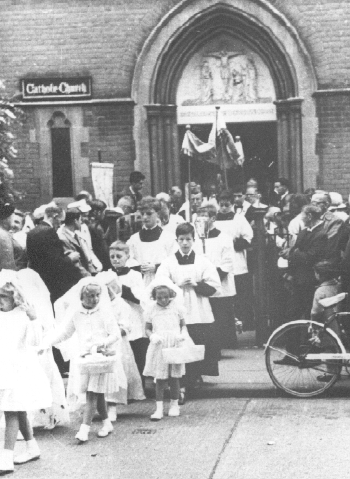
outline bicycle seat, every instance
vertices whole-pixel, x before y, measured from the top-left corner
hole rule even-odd
[[[345,299],[347,295],[347,293],[346,293],[342,292],[344,293],[339,293],[338,295],[328,298],[326,298],[319,300],[319,303],[325,308],[331,307],[334,306]]]

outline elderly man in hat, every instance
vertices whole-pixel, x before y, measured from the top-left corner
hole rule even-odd
[[[85,199],[81,199],[81,200],[68,204],[67,208],[67,212],[74,208],[79,210],[81,214],[81,224],[80,228],[75,231],[85,255],[88,259],[89,269],[89,273],[94,274],[102,271],[102,264],[94,252],[92,246],[92,241],[90,232],[89,227],[90,221],[89,214],[92,209]]]

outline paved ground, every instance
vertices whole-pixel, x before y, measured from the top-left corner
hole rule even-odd
[[[58,427],[53,431],[37,431],[36,435],[42,450],[42,457],[40,461],[17,467],[13,477],[20,479],[102,478],[115,479],[193,478],[198,479],[290,479],[332,479],[336,477],[350,478],[349,458],[350,436],[350,380],[345,379],[337,384],[326,398],[307,399],[303,400],[283,397],[273,387],[265,369],[263,350],[253,348],[252,336],[246,333],[241,340],[241,350],[226,351],[220,363],[220,378],[207,378],[204,386],[182,409],[180,418],[165,418],[157,423],[149,422],[149,416],[154,409],[153,401],[149,400],[119,408],[119,414],[114,433],[107,438],[98,439],[95,433],[99,426],[98,422],[94,424],[90,442],[79,447],[73,437],[79,424],[76,418],[70,428]],[[21,450],[23,443],[18,441],[16,449]]]

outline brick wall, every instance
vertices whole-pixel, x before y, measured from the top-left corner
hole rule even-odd
[[[0,75],[6,82],[11,93],[18,88],[20,78],[28,76],[91,75],[93,79],[93,98],[130,97],[132,78],[136,60],[146,39],[165,14],[181,0],[0,0],[1,21],[0,38]],[[270,0],[270,4],[286,16],[295,28],[307,48],[313,63],[319,88],[340,88],[350,84],[350,2],[346,0]],[[93,123],[89,127],[89,144],[83,144],[82,149],[87,152],[91,161],[96,159],[98,147],[102,149],[103,159],[115,159],[118,173],[117,183],[122,187],[126,182],[135,157],[132,135],[132,113],[130,107],[95,106],[84,109],[85,120]],[[320,124],[318,151],[320,158],[320,183],[344,192],[348,158],[347,134],[350,111],[348,107],[348,97],[331,97],[318,101],[318,117]],[[36,142],[28,144],[29,127],[25,125],[18,141],[19,157],[14,167],[16,171],[16,188],[27,190],[29,205],[40,202],[40,178],[31,177],[34,159],[41,153]],[[245,0],[256,3],[260,0]]]
[[[337,94],[329,94],[316,97],[317,110],[317,114],[319,121],[319,131],[317,143],[317,151],[319,155],[320,165],[320,172],[319,187],[331,191],[337,191],[342,193],[347,200],[350,190],[350,94]]]

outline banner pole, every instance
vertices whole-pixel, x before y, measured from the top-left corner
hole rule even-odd
[[[188,154],[188,192],[189,210],[189,222],[192,222],[192,218],[191,201],[191,158]],[[191,126],[190,125],[186,125],[186,129],[187,131],[191,130]]]

